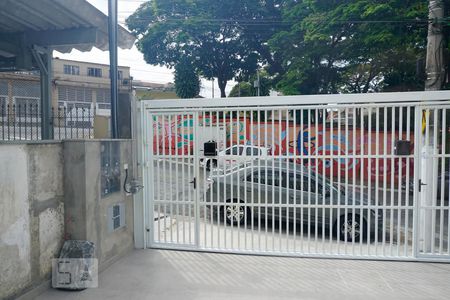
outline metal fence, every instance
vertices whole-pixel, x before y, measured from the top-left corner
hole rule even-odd
[[[27,103],[31,100],[27,100],[23,103],[16,99],[16,104],[11,105],[7,104],[0,104],[0,140],[6,141],[17,140],[41,140],[41,112],[39,102],[33,103]],[[96,114],[95,108],[74,108],[59,107],[57,108],[52,108],[51,119],[54,139],[58,140],[69,139],[89,139],[94,137],[94,117]]]
[[[314,97],[287,97],[214,101],[148,101],[143,103],[142,116],[145,185],[147,242],[149,247],[263,254],[382,259],[411,259],[450,260],[449,188],[450,158],[450,93],[400,93],[395,94],[365,95],[362,99],[357,96],[338,95]],[[219,149],[212,156],[206,155],[208,142],[215,142]]]

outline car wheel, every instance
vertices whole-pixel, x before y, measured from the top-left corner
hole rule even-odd
[[[224,211],[225,221],[230,225],[238,225],[238,224],[242,225],[246,222],[245,221],[248,216],[248,210],[245,206],[244,207],[242,202],[234,202],[227,204],[224,209]]]
[[[340,216],[339,225],[336,220],[336,227],[335,227],[338,231],[338,233],[340,240],[350,242],[354,241],[356,242],[360,241],[363,237],[367,227],[365,219],[358,214],[354,214],[354,219],[352,214],[348,214],[346,221],[345,215]]]

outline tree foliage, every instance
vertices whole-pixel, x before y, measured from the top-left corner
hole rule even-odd
[[[423,61],[426,54],[427,18],[428,9],[426,0],[390,0],[382,1],[360,0],[345,0],[341,1],[327,0],[300,0],[298,1],[287,1],[283,8],[283,19],[291,24],[290,30],[281,30],[270,41],[271,49],[282,58],[281,69],[276,73],[279,89],[286,94],[312,94],[345,92],[358,93],[386,90],[419,90],[424,88],[424,74],[416,74],[418,62]]]
[[[239,75],[248,76],[255,72],[259,62],[264,62],[264,57],[270,58],[270,52],[265,41],[273,34],[273,30],[262,31],[257,27],[258,21],[275,16],[279,9],[276,0],[230,0],[226,1],[208,0],[150,0],[140,6],[138,10],[127,19],[128,28],[138,36],[138,48],[144,55],[145,60],[149,63],[173,67],[184,57],[189,58],[202,76],[208,79],[217,78],[222,97],[225,97],[225,88],[228,81]]]
[[[248,77],[248,81],[242,81],[235,85],[229,94],[229,97],[252,97],[258,95],[257,88],[254,87],[254,83],[257,79],[257,75],[253,75]],[[269,96],[272,87],[271,80],[266,72],[263,72],[260,76],[260,96]]]
[[[195,68],[190,60],[186,59],[182,59],[176,64],[174,73],[175,85],[175,89],[177,96],[183,99],[189,98],[193,98],[198,96],[200,92],[200,79],[197,73]]]

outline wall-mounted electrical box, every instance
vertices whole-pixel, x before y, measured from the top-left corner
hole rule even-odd
[[[105,197],[113,193],[121,191],[121,182],[120,177],[121,173],[120,152],[120,143],[110,141],[101,142],[101,196]]]

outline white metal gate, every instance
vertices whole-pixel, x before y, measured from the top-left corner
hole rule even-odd
[[[144,158],[147,247],[259,254],[409,260],[450,260],[449,188],[450,158],[449,132],[450,126],[450,92],[418,92],[359,95],[333,95],[206,100],[144,101],[142,105],[143,150]],[[204,143],[212,141],[219,145],[216,156],[205,156]]]

